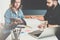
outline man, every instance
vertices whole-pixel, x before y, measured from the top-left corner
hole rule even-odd
[[[58,2],[58,0],[47,0],[47,12],[45,16],[44,17],[46,21],[47,19],[48,23],[48,27],[54,27],[58,25],[60,25],[60,6]],[[60,36],[59,29],[56,30],[56,35],[58,39],[59,40],[60,40]]]
[[[60,6],[58,2],[58,0],[47,0],[47,12],[45,16],[44,15],[44,19],[48,21],[48,26],[52,27],[53,26],[60,25]]]
[[[58,0],[47,0],[47,4],[46,2],[47,6],[47,13],[45,15],[43,20],[48,21],[48,27],[55,27],[59,25],[60,25],[60,6],[58,2]],[[46,25],[40,25],[37,27],[44,27]]]

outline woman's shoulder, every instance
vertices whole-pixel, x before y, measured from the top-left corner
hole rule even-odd
[[[5,11],[7,12],[11,12],[11,8],[9,8]]]
[[[5,13],[5,15],[10,15],[11,11],[11,10],[12,9],[8,8]]]

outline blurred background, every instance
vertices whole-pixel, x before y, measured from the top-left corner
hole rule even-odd
[[[46,8],[46,0],[22,0],[22,8],[24,15],[45,15],[46,11],[47,11]],[[4,23],[4,15],[5,11],[9,8],[10,2],[12,0],[0,0],[0,23]],[[59,0],[59,4],[60,2],[60,0]]]

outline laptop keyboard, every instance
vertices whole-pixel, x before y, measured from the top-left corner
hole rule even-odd
[[[35,31],[34,31],[30,33],[28,33],[32,36],[39,37],[40,35],[43,31],[37,30]]]
[[[33,34],[37,37],[40,37],[38,36],[42,33],[37,33],[39,34]]]

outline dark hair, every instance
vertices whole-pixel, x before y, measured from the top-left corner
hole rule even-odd
[[[52,0],[55,1],[59,1],[57,0]]]
[[[11,8],[14,7],[15,1],[16,0],[11,0]],[[22,6],[20,5],[18,9]]]

